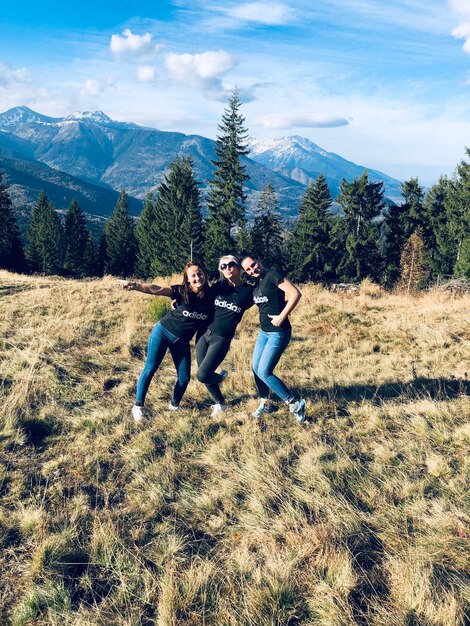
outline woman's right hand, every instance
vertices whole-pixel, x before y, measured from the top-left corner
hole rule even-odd
[[[133,290],[135,289],[137,284],[135,281],[131,281],[123,279],[116,279],[116,284],[125,290]]]

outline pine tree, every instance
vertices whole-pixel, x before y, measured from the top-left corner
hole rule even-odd
[[[449,235],[452,242],[452,251],[453,273],[457,276],[470,277],[470,261],[469,257],[470,243],[470,164],[462,160],[456,169],[455,174],[448,189],[448,194],[446,202]],[[470,149],[466,147],[466,153],[470,158]]]
[[[90,253],[90,247],[91,237],[87,227],[85,214],[79,205],[76,199],[73,199],[66,212],[64,229],[65,233],[65,253],[64,268],[69,271],[72,275],[77,277],[87,275],[89,271],[89,260],[85,256]]]
[[[102,275],[99,269],[97,262],[97,249],[90,231],[88,231],[86,240],[85,245],[83,257],[84,265],[84,274],[87,276],[98,276]]]
[[[374,280],[378,280],[382,272],[382,259],[379,249],[379,230],[377,224],[373,220],[379,216],[385,205],[384,200],[383,182],[374,183],[369,181],[367,170],[362,176],[349,183],[344,179],[341,184],[338,200],[344,212],[344,216],[337,223],[335,234],[336,239],[335,244],[336,251],[340,253],[337,265],[337,275],[340,280],[351,281],[359,281],[368,277]]]
[[[247,137],[247,132],[244,126],[244,118],[239,112],[241,104],[237,90],[235,90],[222,117],[222,124],[218,125],[219,133],[216,139],[215,153],[217,158],[213,162],[215,167],[208,197],[208,218],[206,228],[206,258],[210,266],[214,266],[219,256],[233,250],[239,237],[233,237],[233,232],[244,228],[245,220],[245,204],[246,196],[243,190],[244,185],[248,179],[245,167],[242,163],[242,157],[248,154]]]
[[[320,174],[314,184],[311,180],[299,206],[299,218],[294,228],[288,244],[290,271],[293,280],[300,281],[328,280],[332,274],[331,264],[332,260],[331,240],[332,222],[330,211],[332,200],[325,177]]]
[[[263,261],[268,266],[282,267],[283,224],[278,212],[278,203],[276,193],[269,182],[262,192],[259,199],[257,211],[251,232],[251,246],[256,253]]]
[[[128,208],[127,195],[126,191],[122,190],[112,215],[105,225],[105,232],[107,263],[106,271],[114,275],[123,276],[132,276],[134,269],[136,244],[135,241],[133,220],[128,212]]]
[[[447,177],[441,176],[438,181],[430,189],[426,195],[423,203],[424,213],[428,227],[427,260],[430,268],[434,276],[452,276],[455,256],[454,244],[449,231],[448,195],[449,195],[450,182]]]
[[[204,232],[198,185],[194,177],[193,163],[191,158],[178,156],[170,166],[170,170],[158,188],[155,199],[151,194],[147,196],[144,208],[139,218],[136,229],[136,236],[138,244],[138,258],[137,269],[140,276],[168,275],[180,271],[183,264],[192,257],[202,262],[204,249],[203,236]]]
[[[404,201],[401,206],[400,217],[401,227],[404,237],[404,241],[408,240],[411,234],[419,229],[425,240],[428,230],[428,226],[423,206],[424,190],[419,182],[418,178],[412,178],[408,181],[401,183],[401,190]]]
[[[425,252],[425,248],[423,239],[418,231],[414,231],[410,236],[406,242],[401,255],[400,266],[401,271],[400,286],[408,292],[412,291],[416,291],[424,287],[429,276],[429,271],[426,264]]]
[[[399,205],[392,205],[386,210],[384,220],[381,226],[381,245],[385,263],[384,282],[389,286],[394,284],[400,277],[400,260],[403,247],[413,232],[419,230],[428,249],[432,249],[432,233],[430,229],[423,203],[424,191],[417,178],[413,178],[401,184],[403,202]]]
[[[204,250],[203,229],[203,221],[200,203],[200,194],[197,183],[194,177],[193,162],[189,156],[176,158],[172,165],[164,183],[160,185],[156,202],[157,210],[160,215],[165,215],[167,220],[167,247],[165,272],[169,274],[180,271],[182,264],[192,258],[202,263]]]
[[[3,172],[0,170],[0,268],[19,272],[25,269],[24,251],[20,237],[12,202],[7,190],[7,186],[3,182]]]
[[[93,275],[102,276],[108,271],[109,259],[108,260],[106,237],[106,222],[101,233],[95,255],[95,259]]]
[[[402,220],[401,215],[403,210],[401,205],[392,204],[386,209],[384,219],[380,227],[380,234],[381,248],[384,259],[384,283],[389,287],[393,286],[400,278],[400,260],[403,246],[406,241],[402,225]]]
[[[135,229],[135,233],[137,248],[135,272],[137,276],[147,279],[152,276],[151,268],[153,259],[160,244],[159,226],[155,210],[154,195],[150,191],[146,196],[143,209],[138,218]]]
[[[46,274],[60,274],[63,268],[64,235],[62,225],[57,213],[45,194],[41,192],[35,205],[32,211],[31,220],[28,232],[28,241],[26,249],[26,256],[30,270],[34,272],[38,272]]]

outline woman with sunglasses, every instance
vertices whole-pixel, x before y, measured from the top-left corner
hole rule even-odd
[[[226,410],[226,404],[220,389],[220,385],[228,374],[226,370],[216,373],[217,367],[221,364],[228,352],[238,324],[242,318],[245,311],[253,305],[253,288],[241,280],[241,267],[237,258],[231,255],[225,255],[220,258],[218,266],[221,279],[213,287],[216,291],[214,317],[206,331],[198,340],[196,346],[196,355],[198,366],[197,377],[200,382],[205,384],[215,403],[212,407],[211,417],[215,417]]]
[[[190,341],[196,332],[202,331],[213,316],[215,291],[207,282],[204,270],[198,263],[189,262],[184,266],[182,283],[168,287],[123,280],[116,281],[122,288],[128,290],[135,290],[152,295],[170,297],[174,302],[174,309],[170,310],[154,327],[149,338],[146,362],[137,384],[136,402],[132,410],[133,419],[139,423],[145,415],[144,406],[146,395],[151,381],[162,361],[167,350],[169,350],[176,369],[177,379],[168,408],[172,410],[180,410],[180,402],[189,383],[191,362],[190,349]]]
[[[291,327],[288,317],[297,304],[301,297],[300,291],[280,272],[273,269],[265,268],[260,260],[255,254],[246,252],[241,256],[241,264],[247,275],[256,281],[253,293],[254,303],[259,306],[260,331],[253,351],[253,370],[255,382],[260,398],[260,404],[252,416],[258,418],[274,409],[268,402],[270,392],[274,392],[279,398],[287,404],[299,423],[305,422],[305,415],[306,403],[304,399],[298,398],[288,388],[283,381],[274,374],[274,370],[291,339]]]

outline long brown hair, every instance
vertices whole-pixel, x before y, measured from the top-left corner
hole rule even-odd
[[[179,286],[179,290],[185,304],[189,305],[189,297],[190,293],[194,293],[195,296],[202,299],[205,295],[205,291],[207,284],[207,274],[204,268],[200,263],[194,261],[190,261],[185,264],[183,271],[183,278],[182,282]],[[201,290],[197,293],[193,292],[190,288],[188,276],[188,272],[189,268],[193,266],[199,268],[203,272],[205,280],[204,284]]]

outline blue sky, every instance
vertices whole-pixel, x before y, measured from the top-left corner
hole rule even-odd
[[[225,0],[128,1],[67,3],[46,1],[35,5],[10,0],[3,0],[0,21],[0,112],[22,104],[46,115],[61,116],[77,111],[102,110],[112,118],[168,130],[214,137],[229,95],[236,84],[244,102],[242,110],[251,136],[262,138],[300,135],[345,158],[404,180],[417,175],[423,184],[430,185],[441,174],[451,174],[470,143],[470,0],[296,0],[233,2]]]

